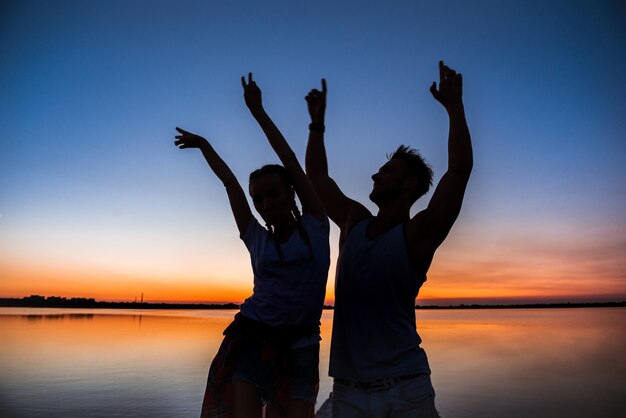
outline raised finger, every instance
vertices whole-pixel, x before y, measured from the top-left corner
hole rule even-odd
[[[327,86],[325,78],[322,78],[321,82],[322,84],[322,92],[324,96],[327,94]]]
[[[253,81],[252,74],[250,71],[248,74],[248,84],[252,83]]]
[[[439,81],[440,85],[441,83],[444,78],[444,64],[442,60],[440,60],[439,63]]]
[[[186,131],[181,128],[177,127],[176,126],[176,130],[182,134],[185,135],[185,134],[189,134],[190,133]]]
[[[241,83],[243,88],[246,89],[247,85],[245,79],[245,77],[243,76],[241,76]]]

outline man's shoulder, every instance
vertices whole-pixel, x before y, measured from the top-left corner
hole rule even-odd
[[[426,209],[417,214],[406,223],[405,230],[405,238],[407,251],[412,264],[417,271],[425,274],[429,268],[437,248],[433,240],[429,238],[429,232],[426,220]]]
[[[426,208],[412,217],[406,224],[406,228],[407,238],[417,237],[424,232],[425,228],[425,222],[427,214],[426,213]]]
[[[338,225],[340,228],[340,249],[345,242],[345,240],[356,225],[361,222],[367,219],[373,218],[372,213],[363,205],[356,201],[352,201],[355,203],[349,212],[345,220],[343,225]]]

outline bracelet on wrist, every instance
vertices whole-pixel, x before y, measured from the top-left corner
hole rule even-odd
[[[313,122],[309,124],[309,130],[312,131],[323,133],[325,132],[325,127],[324,123],[314,122]]]

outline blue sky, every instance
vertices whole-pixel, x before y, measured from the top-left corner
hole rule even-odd
[[[159,282],[163,289],[190,288],[211,282],[244,288],[251,283],[246,251],[239,241],[223,189],[196,151],[179,151],[172,145],[175,125],[207,136],[247,189],[247,173],[266,163],[278,161],[243,103],[239,77],[251,70],[263,90],[265,107],[303,160],[308,120],[304,97],[325,76],[329,86],[326,139],[331,173],[347,194],[369,205],[370,176],[385,160],[385,155],[403,142],[420,149],[433,166],[437,181],[446,169],[447,115],[427,90],[436,77],[439,58],[464,74],[464,99],[475,151],[475,167],[461,217],[430,271],[443,287],[467,288],[467,298],[479,297],[495,286],[502,295],[588,294],[587,273],[571,273],[568,266],[584,259],[602,279],[597,294],[626,296],[626,216],[626,156],[625,7],[617,2],[437,2],[244,2],[210,1],[52,2],[8,1],[0,5],[0,123],[3,127],[0,160],[0,274],[8,278],[0,288],[0,296],[46,292],[45,281],[32,284],[24,266],[43,272],[54,266],[72,267],[66,294],[91,291],[88,284],[108,277],[121,288],[140,289]],[[525,263],[537,261],[537,254],[551,254],[543,281],[520,288]],[[453,279],[458,273],[443,273],[451,266],[474,273],[472,283]],[[475,283],[486,269],[494,281]],[[335,257],[337,232],[333,229],[332,245]],[[414,210],[425,207],[430,194]],[[89,282],[78,279],[93,274]]]

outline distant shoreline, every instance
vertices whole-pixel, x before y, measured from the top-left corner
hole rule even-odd
[[[576,302],[554,303],[513,304],[506,305],[500,304],[489,305],[479,304],[466,304],[442,306],[435,305],[431,306],[416,306],[415,308],[419,310],[457,309],[527,309],[550,308],[595,308],[618,307],[626,307],[626,301],[622,301],[618,302],[598,302],[580,303]]]
[[[161,303],[139,302],[115,302],[97,301],[92,298],[69,298],[53,296],[47,297],[36,295],[22,298],[0,298],[0,307],[56,308],[81,308],[110,309],[168,309],[211,310],[238,309],[240,304],[232,303],[214,304],[192,303]],[[478,304],[415,306],[417,310],[469,309],[528,309],[551,308],[591,308],[626,307],[626,301],[616,301],[614,302],[600,302],[580,303],[576,302],[556,303],[510,304],[494,304],[490,305]],[[333,305],[324,305],[324,309],[334,309]]]

